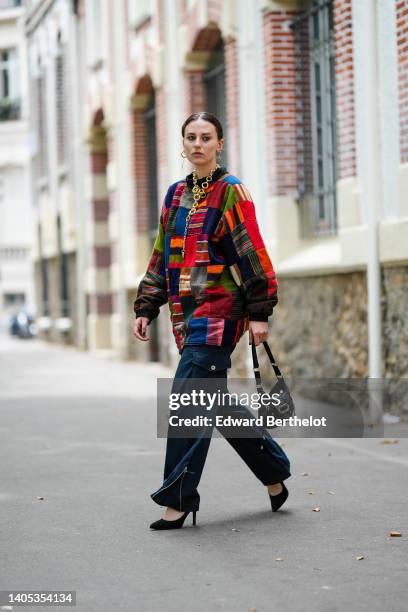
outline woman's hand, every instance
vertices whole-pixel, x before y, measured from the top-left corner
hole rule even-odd
[[[149,317],[145,317],[141,316],[143,317],[137,317],[134,324],[134,329],[133,333],[136,338],[142,341],[146,341],[150,340],[150,337],[146,336],[147,327],[149,323]]]
[[[267,339],[269,333],[269,329],[268,322],[260,321],[249,321],[249,343],[251,346],[253,338],[255,341],[255,346],[257,346]]]

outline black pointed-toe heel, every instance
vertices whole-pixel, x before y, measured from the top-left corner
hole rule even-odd
[[[270,501],[271,503],[272,511],[275,512],[281,507],[288,497],[289,493],[284,483],[285,482],[281,482],[283,489],[279,494],[275,495],[271,495],[269,494]]]
[[[175,520],[171,520],[169,521],[164,519],[160,519],[151,524],[150,527],[151,529],[158,530],[176,529],[182,527],[185,520],[190,511],[186,511],[182,516]],[[193,520],[192,524],[196,526],[196,511],[193,511]]]

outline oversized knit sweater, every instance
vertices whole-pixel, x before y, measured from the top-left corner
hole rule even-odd
[[[249,321],[267,321],[278,301],[276,276],[259,230],[253,201],[248,190],[238,178],[222,167],[216,170],[203,198],[190,218],[186,237],[184,258],[181,254],[187,215],[194,201],[191,189],[193,185],[192,174],[170,185],[161,208],[158,231],[146,272],[139,285],[134,306],[135,315],[148,317],[149,323],[158,316],[160,307],[168,301],[173,331],[179,353],[185,345],[235,345],[249,326]],[[197,182],[203,184],[204,177]]]

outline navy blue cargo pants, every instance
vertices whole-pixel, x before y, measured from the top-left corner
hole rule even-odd
[[[161,487],[150,495],[158,505],[171,507],[182,512],[199,510],[200,496],[197,490],[211,440],[213,425],[200,428],[198,435],[193,438],[167,437],[164,477],[164,481]],[[257,437],[232,437],[224,427],[216,427],[240,456],[263,485],[275,484],[290,477],[290,463],[286,454],[265,428],[253,426],[251,434]],[[225,390],[229,391],[226,385],[227,377],[227,369],[231,367],[231,354],[234,348],[229,346],[224,347],[204,345],[184,345],[174,379],[172,393],[177,387],[177,392],[183,391],[183,380],[195,378],[213,378],[225,380]],[[253,418],[254,414],[241,404],[230,403],[226,413],[235,416]],[[221,413],[225,414],[224,406]],[[169,433],[172,428],[169,423]],[[217,414],[221,414],[218,407]]]

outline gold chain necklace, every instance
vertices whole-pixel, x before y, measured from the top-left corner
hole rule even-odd
[[[206,195],[205,190],[209,185],[211,183],[214,172],[221,166],[217,163],[215,167],[206,177],[200,188],[198,184],[198,179],[196,169],[193,170],[193,187],[192,189],[194,202],[187,216],[183,239],[183,244],[181,252],[183,259],[185,254],[185,244],[188,228],[190,218],[194,213],[201,199]]]

